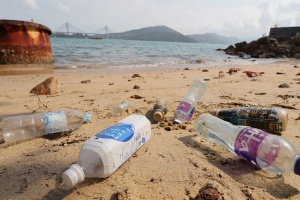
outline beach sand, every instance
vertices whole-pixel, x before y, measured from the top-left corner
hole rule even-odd
[[[61,133],[19,142],[15,144],[0,143],[0,199],[65,199],[69,200],[78,199],[166,199],[194,199],[201,188],[210,185],[215,195],[225,199],[241,200],[246,199],[300,199],[300,177],[294,174],[286,174],[279,176],[265,172],[253,165],[235,156],[223,147],[196,136],[193,127],[195,119],[202,113],[208,112],[211,108],[231,108],[250,105],[265,107],[282,107],[287,110],[289,116],[287,130],[280,136],[290,141],[300,152],[300,75],[299,61],[291,60],[287,62],[255,65],[217,67],[186,70],[182,69],[116,72],[61,72],[57,70],[42,73],[33,71],[25,73],[1,76],[0,85],[0,114],[1,118],[22,114],[30,114],[35,110],[39,112],[44,112],[68,109],[75,109],[92,114],[91,122],[83,125],[71,133]],[[192,120],[183,127],[172,130],[172,126],[152,122],[152,135],[149,141],[144,145],[112,175],[105,179],[88,179],[72,188],[62,185],[61,174],[72,164],[76,162],[81,146],[85,140],[118,121],[131,114],[141,114],[149,117],[155,101],[159,97],[165,98],[169,103],[169,110],[165,117],[168,121],[173,121],[173,113],[180,101],[186,93],[189,85],[193,79],[205,79],[208,87],[200,101]],[[61,91],[55,95],[47,96],[43,95],[37,96],[29,93],[32,88],[51,76],[57,78],[61,86]],[[118,118],[110,116],[110,110],[113,105],[128,99],[130,105],[128,112]],[[265,73],[261,76],[255,77],[246,77],[245,70]],[[231,75],[227,73],[231,67],[240,68],[237,72]],[[278,88],[283,83],[289,84],[290,88]],[[224,71],[225,77],[219,77],[219,71]],[[139,73],[140,77],[132,78],[135,73]],[[80,82],[85,80],[91,80],[87,84]],[[140,99],[133,98],[134,95],[140,95]],[[136,84],[141,89],[133,89]],[[290,95],[283,98],[279,96]]]

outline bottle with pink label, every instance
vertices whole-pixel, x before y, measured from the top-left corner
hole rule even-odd
[[[246,126],[239,126],[235,125],[209,114],[201,114],[195,122],[195,130],[196,134],[211,141],[222,145],[234,154],[258,166],[264,170],[276,174],[280,174],[293,172],[298,175],[300,175],[300,154],[289,142],[282,137],[265,132],[264,131]]]
[[[198,102],[203,95],[207,87],[206,83],[204,81],[200,80],[193,80],[190,85],[188,91],[184,97],[181,101],[177,108],[174,112],[174,119],[173,124],[179,124],[181,123],[190,121],[190,120],[196,109]]]

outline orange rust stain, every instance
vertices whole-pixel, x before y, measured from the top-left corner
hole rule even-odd
[[[42,25],[30,22],[19,21],[13,20],[0,20],[0,64],[12,64],[35,63],[53,63],[52,54],[50,38],[51,30],[48,28]]]

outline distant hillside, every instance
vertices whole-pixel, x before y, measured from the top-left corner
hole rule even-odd
[[[203,43],[218,44],[234,44],[241,41],[242,40],[236,37],[229,37],[221,36],[215,33],[204,33],[206,34],[202,34],[186,35],[189,37],[199,43]]]
[[[155,41],[177,42],[196,43],[196,41],[191,38],[184,35],[168,27],[164,26],[155,26],[153,27],[148,27],[135,30],[133,30],[121,33],[112,33],[113,38],[118,39],[134,40]]]

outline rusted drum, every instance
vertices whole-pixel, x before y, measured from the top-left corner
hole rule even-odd
[[[52,55],[52,51],[51,47],[50,36],[52,32],[49,28],[43,25],[32,22],[21,21],[15,20],[0,20],[0,64],[38,64],[51,63],[53,62]]]

